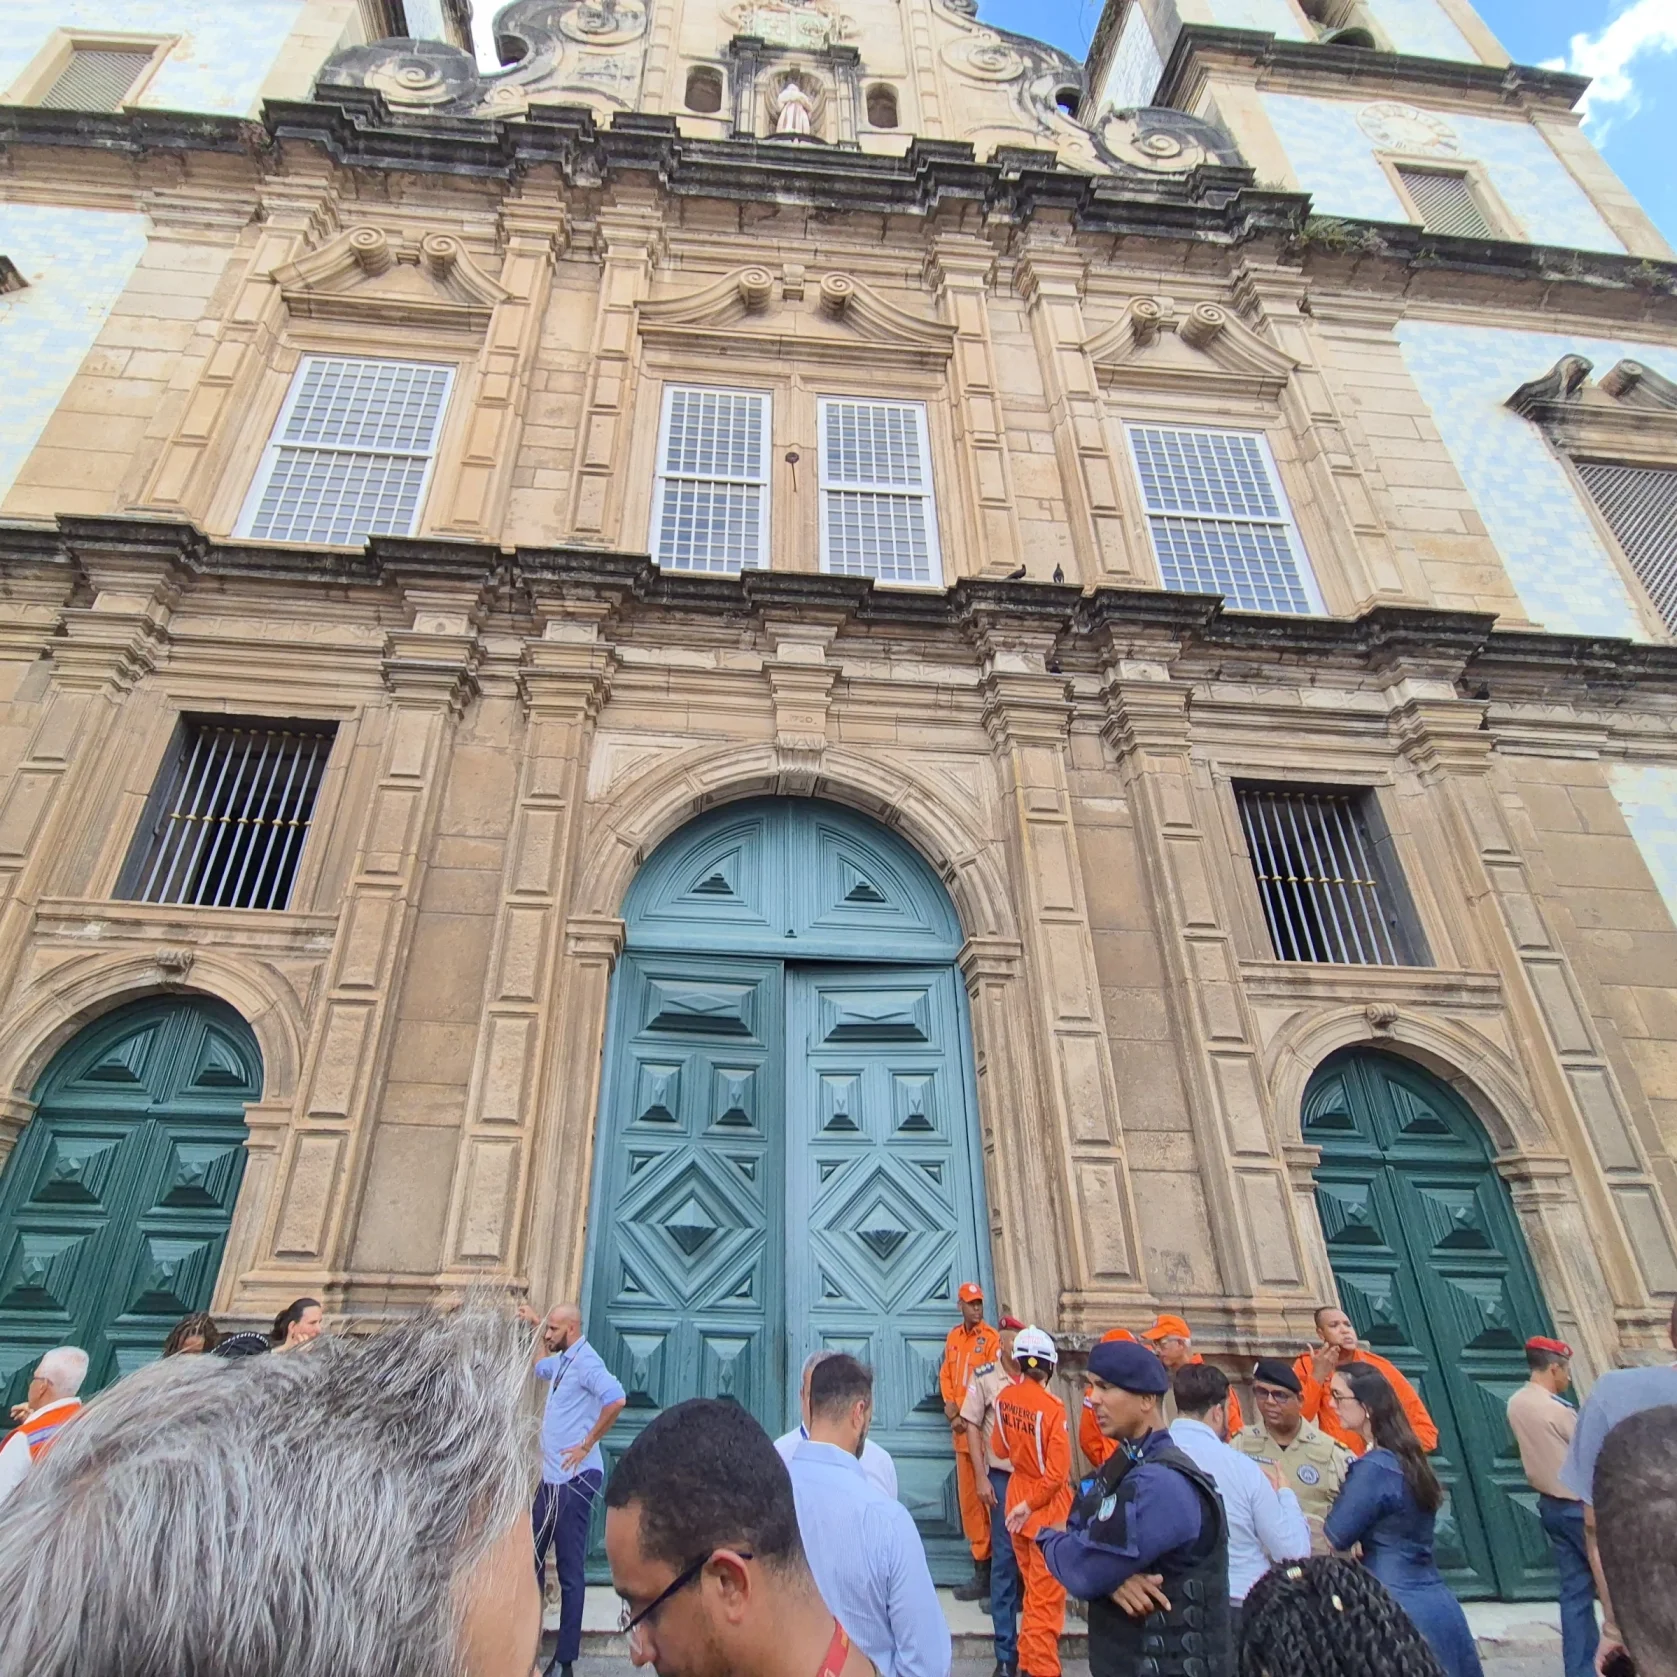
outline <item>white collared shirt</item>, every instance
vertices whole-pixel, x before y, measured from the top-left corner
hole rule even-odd
[[[884,1448],[869,1438],[864,1441],[860,1464],[867,1477],[894,1501],[898,1496],[898,1480],[894,1460]],[[802,1424],[775,1440],[775,1448],[789,1467],[799,1445],[810,1438],[807,1429]]]

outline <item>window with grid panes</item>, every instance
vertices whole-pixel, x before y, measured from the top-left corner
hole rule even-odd
[[[370,535],[412,535],[418,521],[453,376],[453,367],[411,362],[318,356],[305,359],[295,376],[241,519],[240,533],[258,540],[357,546]]]
[[[90,45],[73,47],[65,65],[49,87],[36,100],[38,107],[99,112],[117,112],[153,59],[153,47],[107,47]]]
[[[649,546],[655,562],[669,568],[727,574],[768,565],[771,411],[768,393],[669,385],[664,391]]]
[[[1491,238],[1497,236],[1465,173],[1399,165],[1396,170],[1421,218],[1423,227],[1429,232],[1464,237]]]
[[[306,722],[228,722],[183,718],[133,843],[117,893],[120,898],[155,903],[276,910],[287,907],[335,734],[335,724]]]
[[[1236,786],[1240,817],[1275,956],[1284,961],[1426,966],[1428,961],[1371,791],[1268,785]]]
[[[1127,429],[1163,587],[1174,591],[1220,594],[1232,608],[1256,611],[1306,613],[1321,610],[1293,521],[1265,441],[1256,434],[1134,424]]]
[[[1580,477],[1668,629],[1677,632],[1677,468],[1632,466],[1600,462],[1575,462]]]
[[[870,577],[885,583],[936,585],[942,578],[925,407],[919,403],[879,402],[825,396],[818,401],[821,558],[823,570],[835,574]]]

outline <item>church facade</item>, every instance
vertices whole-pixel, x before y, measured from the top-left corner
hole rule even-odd
[[[853,1348],[879,1369],[879,1429],[936,1556],[959,1550],[936,1361],[963,1280],[1076,1347],[1167,1308],[1238,1378],[1255,1355],[1302,1351],[1325,1299],[1415,1377],[1440,1420],[1453,1579],[1466,1594],[1541,1594],[1547,1555],[1500,1417],[1529,1333],[1559,1332],[1587,1374],[1659,1354],[1677,1275],[1677,278],[1672,251],[1580,132],[1578,78],[1513,65],[1463,0],[1109,0],[1087,64],[988,25],[967,0],[513,0],[474,47],[469,7],[421,0],[21,0],[0,49],[0,921],[0,1366],[15,1386],[40,1348],[76,1339],[104,1382],[147,1359],[189,1308],[256,1323],[304,1293],[354,1327],[493,1288],[584,1301],[591,1336],[631,1392],[628,1426],[695,1392],[733,1394],[779,1428],[809,1349]]]

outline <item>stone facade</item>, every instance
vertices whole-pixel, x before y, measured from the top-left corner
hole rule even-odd
[[[269,5],[289,41],[315,40],[314,82],[242,116],[0,110],[0,248],[28,284],[0,301],[9,373],[0,397],[0,996],[0,1124],[16,1138],[43,1070],[78,1027],[121,1000],[185,985],[226,999],[256,1030],[267,1076],[214,1307],[256,1319],[306,1291],[351,1317],[400,1313],[493,1277],[552,1299],[582,1286],[602,1043],[625,889],[652,848],[701,810],[745,795],[823,796],[877,816],[937,867],[961,915],[996,1276],[1006,1307],[1076,1336],[1168,1306],[1226,1357],[1298,1346],[1332,1283],[1299,1116],[1311,1072],[1334,1050],[1367,1043],[1420,1062],[1464,1096],[1491,1137],[1556,1324],[1592,1370],[1655,1352],[1677,1278],[1676,652],[1651,602],[1567,466],[1505,399],[1568,353],[1677,372],[1677,273],[1661,240],[1561,143],[1578,83],[1487,61],[1455,67],[1446,104],[1503,191],[1499,158],[1537,157],[1555,251],[1430,235],[1297,165],[1299,94],[1259,85],[1227,30],[1273,28],[1251,3],[1160,46],[1159,110],[1061,109],[1084,72],[942,0],[831,9],[513,6],[533,55],[497,79],[442,42],[370,47],[343,5]],[[180,716],[330,720],[337,733],[288,908],[204,910],[121,899],[124,863]],[[294,372],[309,354],[415,359],[456,369],[434,468],[414,533],[338,548],[251,541],[240,519]],[[1223,426],[1267,439],[1324,612],[1261,615],[1163,589],[1124,424]],[[1375,796],[1430,965],[1370,966],[1276,960],[1235,800],[1249,781],[1364,788]],[[663,384],[770,391],[770,568],[741,577],[662,570],[646,560]],[[936,587],[892,588],[820,572],[817,398],[836,394],[924,403],[942,562]],[[776,143],[757,99],[787,74],[810,78],[817,139]],[[687,71],[745,64],[751,98],[711,117],[681,109]],[[1334,111],[1427,100],[1436,69],[1342,85]],[[1382,26],[1434,42],[1465,7],[1383,1]],[[862,131],[872,82],[895,87],[900,132]],[[1316,74],[1304,14],[1271,82]],[[1627,407],[1626,430],[1663,436],[1664,411]]]

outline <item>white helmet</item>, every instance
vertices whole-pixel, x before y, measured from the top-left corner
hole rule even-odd
[[[1048,1333],[1034,1325],[1020,1331],[1015,1338],[1014,1355],[1016,1361],[1031,1357],[1057,1366],[1057,1351],[1052,1338]]]

